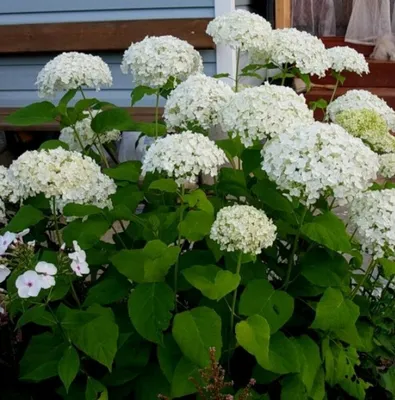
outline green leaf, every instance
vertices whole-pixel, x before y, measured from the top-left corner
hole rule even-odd
[[[111,371],[113,362],[117,349],[117,343],[119,332],[117,324],[115,322],[114,315],[111,309],[105,308],[98,305],[93,305],[87,309],[87,313],[97,314],[97,318],[81,326],[77,326],[72,330],[70,330],[70,334],[73,344],[87,355],[96,361],[105,366]]]
[[[80,361],[78,353],[73,346],[69,346],[64,352],[63,356],[59,362],[58,367],[58,374],[65,387],[67,393],[70,386],[76,377],[79,371],[80,365]]]
[[[344,329],[355,324],[359,316],[359,307],[354,303],[352,301],[345,298],[340,290],[332,288],[327,288],[317,306],[316,311],[316,316],[312,326],[313,329],[320,329],[326,331]]]
[[[321,367],[317,373],[314,382],[313,387],[309,394],[310,398],[313,400],[324,400],[326,394],[325,381],[325,373],[323,367]]]
[[[387,259],[381,258],[379,261],[380,265],[383,267],[384,275],[387,279],[389,279],[393,277],[394,274],[395,276],[395,262]]]
[[[130,279],[139,283],[158,282],[164,281],[165,278],[171,266],[175,264],[179,256],[180,248],[175,246],[168,247],[162,242],[158,240],[154,240],[147,243],[144,249],[134,250],[122,250],[110,259],[118,271]]]
[[[244,149],[244,146],[242,145],[239,137],[238,137],[231,139],[217,140],[216,142],[217,146],[224,150],[226,154],[229,159],[233,159],[235,157],[240,157]]]
[[[303,383],[300,379],[298,375],[291,375],[284,378],[281,383],[282,388],[281,393],[281,400],[308,400],[308,395],[307,397],[306,389]]]
[[[74,110],[77,115],[81,113],[89,108],[94,106],[100,103],[99,100],[95,99],[96,98],[92,98],[90,99],[81,99],[75,104],[74,109]]]
[[[238,342],[246,351],[255,356],[260,365],[268,363],[269,357],[269,351],[270,329],[269,325],[265,318],[259,315],[252,315],[247,320],[239,322],[236,326],[236,337]]]
[[[102,133],[107,132],[113,130],[127,131],[131,130],[133,123],[131,117],[126,109],[120,108],[111,108],[102,111],[96,115],[93,119],[91,123],[91,127],[95,133]]]
[[[221,324],[221,319],[215,311],[206,307],[199,307],[191,310],[180,313],[175,316],[174,320],[172,333],[174,338],[184,355],[191,361],[201,367],[205,367],[210,363],[209,350],[213,346],[216,350],[216,356],[218,360],[221,355],[222,345]]]
[[[252,173],[259,178],[263,178],[265,175],[261,167],[262,159],[261,152],[261,148],[249,148],[244,150],[241,157],[244,174],[247,176]]]
[[[115,168],[105,169],[103,172],[110,177],[117,180],[127,181],[137,183],[139,180],[141,173],[141,161],[128,161],[118,164]]]
[[[235,170],[231,168],[222,168],[220,171],[218,181],[217,190],[222,193],[226,195],[232,195],[236,197],[245,197],[249,198],[250,196],[247,186],[246,180],[244,174],[242,170]]]
[[[395,367],[393,366],[385,373],[381,375],[381,379],[383,387],[395,397]]]
[[[204,211],[189,211],[183,220],[178,227],[180,234],[188,240],[192,242],[202,240],[205,236],[209,234],[212,225],[214,221],[214,216]]]
[[[266,180],[262,180],[252,187],[252,191],[264,204],[268,205],[271,209],[288,213],[293,213],[293,208],[292,203],[275,188],[270,181]]]
[[[249,282],[240,299],[239,308],[239,313],[246,316],[251,316],[257,314],[265,317],[270,326],[270,330],[272,334],[279,330],[292,316],[294,308],[294,302],[293,298],[283,291],[277,290],[276,292],[267,280],[260,279]]]
[[[187,281],[193,286],[202,292],[202,294],[212,300],[219,300],[237,288],[240,282],[240,275],[234,274],[229,271],[224,270],[214,265],[204,265],[202,266],[196,266],[183,270],[182,272]]]
[[[65,206],[63,210],[63,215],[65,216],[76,217],[82,217],[90,215],[99,214],[100,214],[104,211],[98,207],[93,205],[88,205],[72,203],[70,203]]]
[[[301,362],[301,367],[300,378],[309,393],[313,390],[315,378],[321,366],[322,362],[320,354],[320,350],[317,344],[308,336],[304,335],[294,339],[294,343],[296,344],[299,349],[300,358]]]
[[[260,363],[262,367],[267,370],[278,374],[299,373],[301,368],[299,358],[299,352],[296,344],[279,331],[271,336],[269,346],[269,360],[265,363],[263,359]]]
[[[131,95],[131,106],[133,106],[147,95],[153,95],[158,93],[158,89],[153,88],[146,86],[137,86],[132,90]]]
[[[39,210],[29,205],[24,205],[26,206],[22,206],[11,220],[6,227],[7,231],[14,232],[20,232],[27,228],[35,225],[39,222],[44,219],[44,214]]]
[[[16,329],[20,329],[23,326],[27,324],[32,322],[37,325],[46,326],[50,327],[56,325],[56,321],[52,315],[52,314],[45,310],[45,305],[37,305],[25,311],[19,319],[16,326]]]
[[[52,103],[47,101],[44,101],[31,104],[23,108],[19,109],[5,118],[6,122],[13,125],[22,126],[37,125],[42,124],[53,121],[56,115],[56,107]]]
[[[313,222],[303,225],[301,230],[303,234],[313,241],[323,245],[332,250],[343,252],[349,252],[352,250],[349,236],[346,231],[343,221],[331,212],[327,212],[314,218]]]
[[[301,274],[310,282],[315,285],[323,287],[339,287],[346,286],[350,278],[349,266],[345,258],[341,255],[337,253],[329,253],[323,249],[313,249],[304,256],[301,263]]]
[[[209,201],[206,195],[203,190],[199,189],[198,189],[189,193],[184,196],[184,203],[188,204],[189,207],[195,209],[195,208],[199,210],[204,211],[210,215],[214,215],[214,208],[213,204]]]
[[[230,76],[230,74],[228,73],[221,73],[213,75],[213,78],[219,79],[220,78],[226,78]]]
[[[33,336],[20,362],[20,379],[38,382],[58,375],[57,367],[60,360],[63,355],[66,345],[61,337],[48,333],[44,333],[44,334]]]
[[[124,187],[118,187],[116,193],[111,197],[114,208],[121,205],[125,206],[134,213],[137,207],[144,198],[144,193],[140,191],[135,184],[131,184]]]
[[[85,400],[108,400],[108,392],[106,387],[100,382],[96,380],[89,376],[88,376],[86,389],[85,396]]]
[[[49,140],[44,142],[40,145],[39,150],[48,150],[52,149],[61,148],[68,150],[69,150],[69,145],[59,140]]]
[[[129,298],[128,304],[129,316],[134,326],[139,334],[146,339],[155,343],[163,344],[163,331],[168,328],[172,316],[171,312],[174,308],[174,294],[170,287],[164,283],[148,283],[138,285],[132,292]]]
[[[172,335],[169,333],[164,336],[163,345],[157,347],[157,355],[160,367],[170,384],[173,380],[174,373],[177,365],[183,356],[179,348]]]
[[[65,93],[59,102],[57,109],[58,109],[59,113],[64,114],[68,113],[67,112],[67,107],[69,103],[75,96],[78,90],[79,89],[70,89]]]
[[[173,179],[161,179],[152,182],[149,187],[149,190],[158,190],[164,192],[172,193],[176,193],[178,189],[178,187],[176,183]]]
[[[177,365],[175,369],[173,378],[171,384],[171,395],[173,399],[193,394],[197,392],[195,385],[189,380],[192,376],[195,380],[199,380],[199,367],[184,357],[182,357]]]
[[[142,400],[153,400],[158,398],[158,394],[165,396],[170,396],[170,385],[161,371],[157,364],[151,364],[147,366],[142,375],[140,375],[136,382],[134,395],[135,399]]]

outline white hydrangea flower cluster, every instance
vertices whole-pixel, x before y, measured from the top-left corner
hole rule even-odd
[[[116,186],[113,180],[101,172],[99,167],[94,160],[79,153],[68,151],[62,148],[57,148],[52,150],[34,151],[27,151],[11,164],[9,171],[13,186],[13,191],[10,198],[12,202],[22,201],[27,198],[42,193],[48,198],[55,198],[57,206],[60,212],[67,203],[90,204],[103,208],[111,205],[110,195],[115,194]]]
[[[325,76],[325,72],[330,68],[330,61],[324,44],[320,39],[306,32],[298,30],[294,28],[286,28],[273,30],[268,49],[264,51],[251,51],[251,62],[261,64],[266,63],[268,59],[278,66],[286,64],[290,66],[294,65],[304,74],[316,75],[320,77]]]
[[[394,177],[395,175],[395,153],[391,153],[387,154],[384,154],[379,156],[380,166],[379,174],[385,178],[389,179]]]
[[[378,156],[367,147],[360,139],[352,137],[339,125],[316,122],[310,125],[292,127],[287,131],[275,137],[265,145],[262,151],[262,168],[277,185],[291,196],[303,199],[308,205],[313,204],[323,195],[333,195],[339,205],[343,205],[351,201],[360,192],[367,189],[379,170],[379,163]]]
[[[200,173],[206,174],[215,177],[218,173],[218,168],[227,161],[225,153],[212,141],[207,137],[199,133],[194,133],[190,131],[186,131],[179,134],[172,134],[159,139],[149,148],[144,156],[142,170],[143,174],[150,172],[158,172],[163,173],[172,178],[180,185],[188,182],[192,183],[196,182],[197,178]]]
[[[3,166],[0,166],[0,222],[5,224],[6,220],[6,210],[4,202],[4,200],[8,198],[12,191],[12,186],[9,178],[9,174],[8,169]]]
[[[335,122],[344,128],[347,132],[356,137],[360,138],[374,151],[380,153],[388,153],[395,152],[395,137],[391,135],[388,129],[387,123],[381,115],[376,111],[372,109],[365,109],[351,110],[351,109],[339,113],[335,115]]]
[[[266,43],[270,37],[272,31],[271,24],[262,17],[256,14],[243,10],[237,10],[217,17],[209,23],[206,31],[213,39],[216,45],[224,44],[229,46],[234,49],[239,49],[242,51],[248,51],[252,49],[261,49],[266,47]]]
[[[90,112],[83,112],[87,116],[81,120],[76,122],[75,127],[84,148],[85,148],[94,144],[98,145],[120,140],[120,130],[113,130],[103,133],[99,134],[99,141],[98,143],[97,133],[93,131],[91,127],[92,117],[94,118],[101,110],[93,110]],[[81,146],[78,140],[75,135],[74,129],[71,127],[66,127],[61,130],[61,133],[59,139],[68,145],[71,151],[75,151],[82,152]]]
[[[121,69],[124,74],[131,73],[136,84],[141,85],[148,86],[152,88],[159,88],[165,85],[169,78],[173,77],[182,81],[186,80],[189,76],[203,71],[203,63],[200,54],[187,42],[172,36],[148,37],[137,43],[132,43],[130,47],[125,51],[121,65]]]
[[[45,65],[43,69],[39,72],[36,83],[39,92],[39,96],[48,98],[53,97],[58,91],[67,91],[71,89],[76,89],[83,86],[99,90],[103,87],[110,87],[112,84],[112,75],[109,67],[99,56],[95,56],[88,54],[76,52],[67,52],[59,55],[54,58]]]
[[[276,238],[276,227],[263,211],[247,205],[233,205],[221,209],[218,213],[215,221],[212,226],[210,234],[210,238],[219,244],[221,249],[230,252],[239,251],[245,254],[260,254],[263,248],[267,248],[271,246]]]
[[[294,124],[308,124],[314,122],[313,111],[308,108],[303,95],[299,95],[290,88],[282,86],[272,85],[266,84],[259,87],[249,88],[235,94],[223,109],[220,118],[221,125],[223,130],[231,133],[234,137],[238,135],[245,146],[251,146],[254,140],[262,140],[266,138],[271,137],[283,132],[289,127]]]
[[[386,189],[379,191],[369,191],[362,193],[352,202],[349,213],[351,222],[357,230],[356,234],[360,241],[364,250],[370,254],[376,259],[384,257],[388,257],[395,261],[395,190],[391,189]]]
[[[7,220],[6,215],[6,208],[3,200],[1,198],[0,200],[0,223],[6,223]]]
[[[363,54],[359,53],[354,49],[347,46],[336,46],[327,50],[328,57],[331,63],[331,69],[335,71],[340,73],[344,71],[354,72],[360,75],[364,73],[369,74],[369,66]]]
[[[178,128],[187,129],[192,125],[197,125],[207,130],[219,123],[219,114],[225,105],[234,94],[230,86],[219,80],[200,74],[189,77],[185,82],[180,83],[172,92],[167,100],[164,111],[164,116],[168,129],[174,129]]]
[[[395,131],[395,111],[382,99],[366,90],[349,90],[344,95],[340,96],[328,106],[327,111],[331,120],[334,122],[336,121],[336,115],[347,110],[353,110],[370,109],[375,111],[382,116],[387,123],[388,127],[391,131]]]

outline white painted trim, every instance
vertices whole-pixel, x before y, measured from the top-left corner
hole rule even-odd
[[[235,78],[236,70],[236,52],[227,46],[223,45],[218,45],[216,48],[216,63],[217,73],[229,73],[231,77]],[[235,10],[235,0],[214,0],[215,16],[219,16],[230,12]],[[230,79],[228,83],[233,84]]]

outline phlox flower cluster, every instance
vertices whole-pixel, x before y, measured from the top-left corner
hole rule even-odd
[[[340,206],[349,202],[360,192],[367,189],[371,182],[375,178],[379,168],[378,156],[367,147],[360,139],[352,137],[341,126],[316,122],[309,125],[292,127],[287,131],[276,136],[263,146],[262,155],[263,159],[262,168],[268,175],[268,177],[290,196],[300,198],[309,205],[314,203],[322,196],[334,196]]]
[[[77,276],[81,277],[82,276],[90,273],[90,270],[87,262],[86,261],[86,255],[85,251],[80,248],[77,241],[73,241],[73,244],[74,252],[68,254],[69,259],[72,261],[71,264],[71,268]]]
[[[276,238],[276,227],[263,211],[247,205],[235,205],[222,208],[218,213],[215,221],[212,226],[210,234],[210,238],[219,244],[221,249],[230,252],[238,251],[247,254],[260,254],[263,248],[271,247]]]
[[[354,49],[347,46],[335,46],[335,47],[328,49],[327,52],[331,65],[331,69],[335,71],[340,73],[344,71],[354,72],[360,75],[369,73],[369,66],[363,54],[359,53]]]

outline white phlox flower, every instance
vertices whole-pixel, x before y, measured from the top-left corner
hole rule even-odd
[[[387,154],[384,154],[379,156],[380,166],[379,174],[384,177],[388,179],[393,178],[395,175],[395,153],[391,153]]]
[[[360,192],[367,189],[376,176],[379,168],[378,156],[366,146],[360,139],[352,137],[339,125],[316,122],[309,125],[294,126],[285,132],[278,135],[264,145],[262,152],[262,168],[267,174],[269,178],[277,184],[279,188],[291,196],[299,198],[307,204],[313,204],[322,196],[332,195],[341,206],[351,201]]]
[[[11,271],[6,265],[2,264],[0,264],[0,283],[4,282],[9,275],[10,275]]]
[[[67,203],[90,204],[95,205],[101,208],[111,207],[110,195],[116,192],[116,186],[113,180],[101,172],[100,168],[94,160],[77,152],[68,151],[62,148],[57,148],[52,150],[28,151],[24,153],[16,160],[12,164],[9,169],[14,185],[10,200],[15,202],[22,201],[27,198],[42,193],[48,198],[55,198],[56,207],[61,211]]]
[[[274,29],[269,42],[269,46],[265,51],[255,50],[250,53],[251,63],[264,64],[269,60],[281,68],[284,65],[297,67],[303,74],[316,75],[320,77],[324,77],[326,72],[330,67],[330,61],[324,44],[320,39],[306,32],[295,29],[296,28]]]
[[[354,49],[347,46],[336,46],[326,50],[331,64],[331,69],[335,71],[340,73],[344,71],[354,72],[360,75],[369,73],[369,65],[366,60],[363,54],[359,53]]]
[[[349,214],[351,223],[356,230],[356,234],[364,250],[376,259],[386,257],[395,260],[395,190],[391,189],[376,191],[368,191],[360,194],[351,204]]]
[[[251,146],[255,140],[261,140],[272,137],[283,132],[288,128],[294,124],[308,124],[314,122],[313,111],[308,108],[303,95],[299,95],[289,87],[266,84],[262,86],[246,89],[232,96],[229,101],[222,110],[220,117],[220,122],[223,130],[231,133],[233,137],[240,136],[241,142],[246,146]]]
[[[192,183],[196,182],[198,175],[202,173],[213,177],[217,176],[219,167],[227,162],[225,152],[217,146],[212,140],[202,134],[186,131],[178,134],[172,134],[157,140],[147,151],[143,160],[142,172],[144,176],[148,172],[157,172],[164,173],[169,177],[174,178],[176,182],[180,185],[188,182]]]
[[[57,273],[57,269],[54,264],[42,261],[41,261],[36,265],[35,270],[38,274],[39,272],[39,277],[41,281],[41,287],[44,289],[48,289],[51,287],[55,286],[56,281],[54,277]]]
[[[98,56],[76,52],[65,52],[50,60],[39,73],[36,82],[40,97],[45,97],[49,98],[55,96],[56,92],[66,91],[84,86],[90,88],[98,90],[103,87],[110,87],[112,84],[112,76],[109,66]]]
[[[157,88],[164,86],[170,78],[175,78],[182,81],[186,80],[189,76],[203,71],[203,63],[200,54],[187,42],[172,36],[148,37],[139,42],[133,43],[124,53],[121,67],[121,71],[125,74],[131,73],[136,84]]]
[[[248,51],[254,48],[261,49],[266,47],[266,43],[269,39],[272,31],[271,24],[261,16],[244,10],[237,10],[226,14],[221,15],[217,17],[209,23],[206,31],[213,39],[216,45],[224,44],[229,46],[234,49],[239,49],[242,51]]]
[[[92,118],[102,111],[98,110],[93,110],[89,113],[85,112],[86,117],[81,120],[76,122],[75,129],[78,133],[80,139],[84,148],[85,148],[94,144],[96,145],[105,144],[111,142],[120,140],[120,130],[113,130],[106,132],[98,134],[92,130],[91,126]],[[71,151],[75,151],[82,152],[81,145],[78,140],[75,133],[73,128],[69,127],[66,127],[61,130],[60,138],[58,139],[66,143]]]
[[[210,238],[219,244],[221,249],[230,252],[239,251],[246,254],[260,254],[263,248],[271,247],[276,238],[276,227],[263,211],[247,205],[235,205],[222,208],[218,213],[210,231]]]
[[[18,290],[18,294],[20,298],[37,297],[39,293],[42,288],[41,283],[42,282],[40,276],[34,270],[30,270],[25,272],[16,279],[15,285]]]
[[[90,273],[90,270],[87,262],[86,261],[86,255],[85,251],[81,249],[77,242],[78,241],[73,241],[74,252],[68,254],[69,259],[72,261],[71,264],[71,268],[77,276],[82,277],[82,276]]]
[[[12,232],[6,232],[4,235],[0,236],[0,256],[5,254],[10,245],[17,239],[17,234],[16,234]]]
[[[207,130],[218,124],[219,113],[225,105],[234,94],[230,86],[219,80],[200,74],[189,77],[185,82],[180,83],[171,93],[166,102],[164,112],[164,118],[169,130],[177,128],[186,129],[192,125],[197,125]]]
[[[395,111],[382,99],[366,90],[349,90],[343,95],[338,97],[338,98],[328,105],[327,111],[331,120],[335,122],[337,114],[347,110],[351,110],[372,109],[382,116],[388,125],[389,130],[395,131]]]

